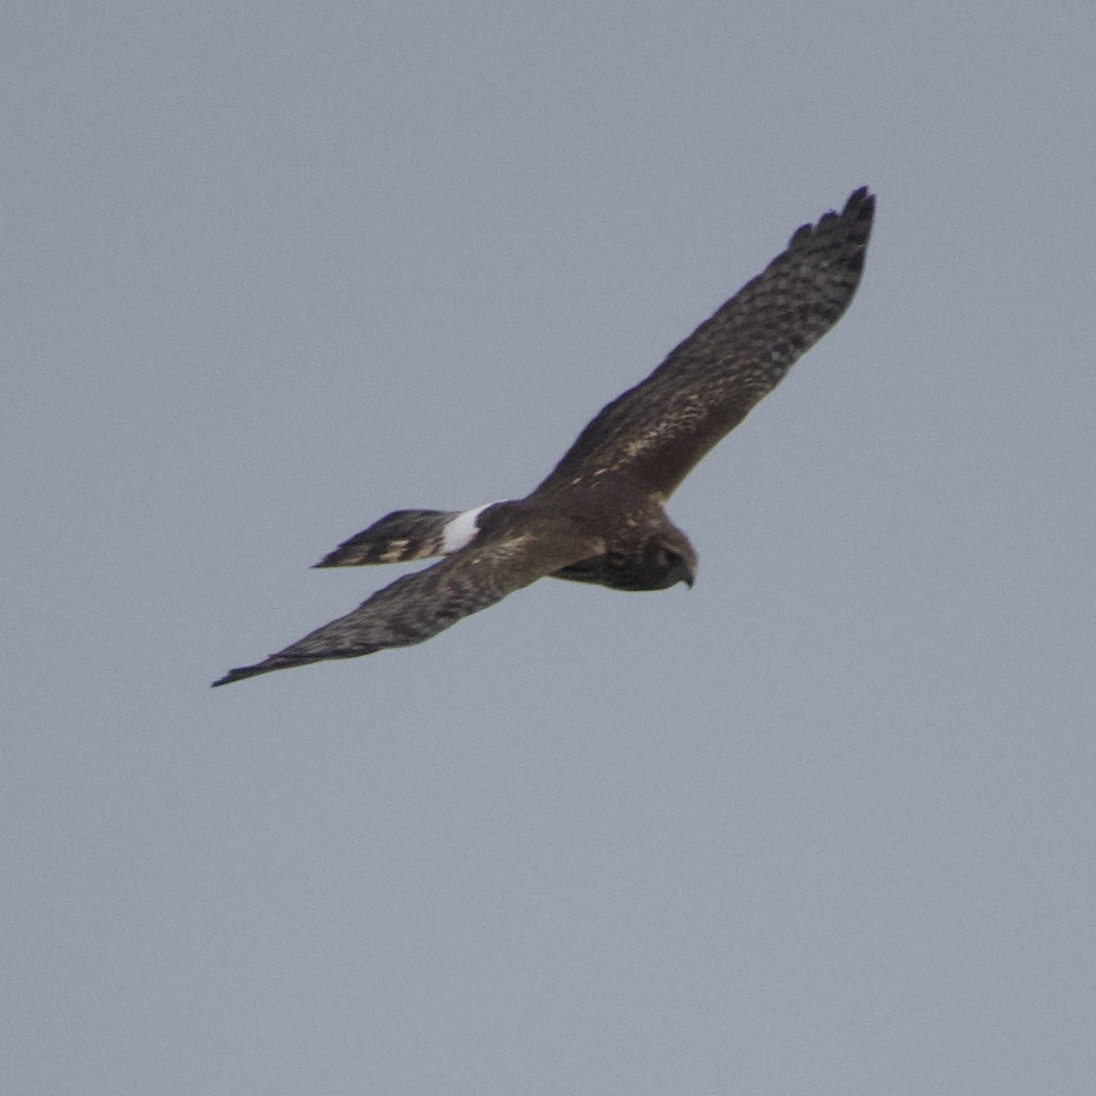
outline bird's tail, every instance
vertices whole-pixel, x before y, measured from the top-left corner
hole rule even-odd
[[[445,547],[445,528],[462,512],[414,509],[395,511],[380,519],[368,528],[345,541],[314,566],[318,568],[367,565],[422,559],[442,554]]]

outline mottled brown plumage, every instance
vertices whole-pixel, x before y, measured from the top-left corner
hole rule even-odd
[[[590,423],[547,478],[525,499],[494,504],[475,511],[406,510],[393,512],[339,546],[316,566],[347,566],[418,559],[444,554],[444,560],[382,588],[353,612],[326,625],[260,663],[235,669],[213,684],[220,685],[274,670],[326,659],[356,657],[381,649],[418,643],[539,578],[550,576],[626,590],[660,590],[682,580],[692,585],[698,559],[686,536],[669,521],[662,506],[692,467],[782,379],[791,365],[837,321],[851,300],[861,275],[874,209],[874,197],[863,188],[851,194],[841,214],[831,212],[795,233],[786,249],[670,354],[650,376],[606,406]]]

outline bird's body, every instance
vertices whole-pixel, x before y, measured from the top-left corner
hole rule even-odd
[[[357,609],[255,665],[235,669],[213,684],[221,685],[273,670],[420,642],[541,577],[555,577],[633,591],[664,589],[680,581],[693,583],[698,559],[688,539],[665,515],[664,504],[691,468],[781,380],[794,361],[832,327],[850,302],[860,278],[875,200],[864,187],[851,195],[842,212],[825,214],[816,225],[804,225],[793,235],[788,248],[668,355],[649,377],[607,405],[588,425],[546,479],[525,499],[494,503],[468,511],[405,510],[393,512],[338,547],[316,566],[350,566],[443,556],[442,561],[382,588]]]

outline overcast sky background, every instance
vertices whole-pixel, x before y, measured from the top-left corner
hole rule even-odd
[[[1096,447],[1095,9],[1091,3],[573,3],[187,3],[11,4],[0,49],[4,399],[0,400],[4,566],[3,1011],[0,1089],[22,1095],[373,1093],[395,1096],[1086,1094],[1096,1075]],[[782,249],[791,233],[865,182],[880,196],[865,277],[847,316],[676,494],[669,509],[702,555],[697,587],[641,596],[544,581],[419,647],[266,676],[211,692],[208,682],[349,610],[399,570],[308,571],[336,543],[396,507],[466,507],[530,491],[589,420]]]

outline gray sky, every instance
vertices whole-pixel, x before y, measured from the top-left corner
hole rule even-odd
[[[0,794],[5,924],[0,1089],[22,1095],[382,1093],[386,1096],[1089,1094],[1096,1069],[1096,688],[1093,683],[1096,528],[1093,6],[1089,3],[586,3],[218,4],[21,4],[6,14],[0,70],[3,163],[3,548],[5,760]],[[680,489],[669,509],[702,554],[698,587],[641,596],[544,581],[420,647],[267,676],[212,692],[208,682],[348,610],[399,571],[308,571],[333,545],[396,507],[466,507],[531,490],[587,421],[779,251],[791,233],[868,182],[880,201],[861,292],[839,325]]]

